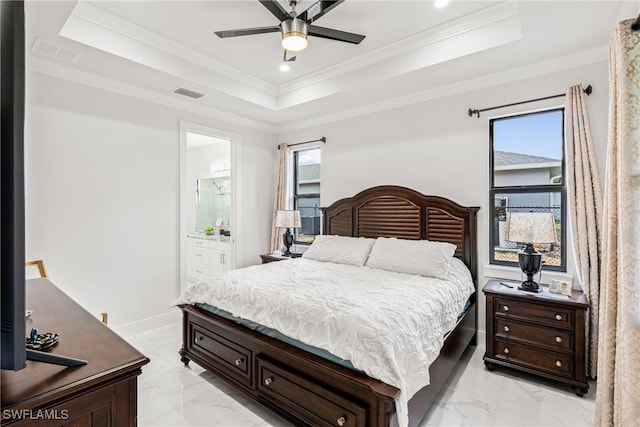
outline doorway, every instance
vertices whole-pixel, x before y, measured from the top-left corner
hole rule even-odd
[[[186,290],[189,285],[207,277],[235,268],[235,245],[238,230],[236,218],[236,181],[234,171],[235,149],[239,139],[238,135],[192,123],[180,122],[180,292]]]

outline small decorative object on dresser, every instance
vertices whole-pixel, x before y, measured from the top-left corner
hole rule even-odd
[[[578,396],[583,396],[589,389],[586,375],[585,328],[585,320],[589,303],[582,291],[575,290],[567,297],[549,294],[548,292],[538,293],[523,292],[502,286],[500,281],[489,281],[483,290],[486,298],[486,348],[484,362],[489,370],[493,370],[497,364],[569,384]]]

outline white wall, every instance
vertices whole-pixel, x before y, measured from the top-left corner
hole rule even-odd
[[[377,185],[394,184],[409,187],[424,193],[445,196],[461,204],[481,207],[478,218],[479,286],[483,287],[486,281],[483,266],[488,264],[489,161],[488,118],[493,116],[483,112],[480,119],[466,115],[469,108],[483,108],[565,92],[569,86],[577,84],[592,84],[595,92],[587,99],[601,173],[604,179],[608,99],[608,70],[606,61],[592,65],[475,91],[464,94],[399,108],[279,135],[277,140],[292,142],[314,139],[325,135],[328,143],[322,147],[321,194],[321,205],[326,206],[341,198],[351,196],[366,188]],[[564,98],[493,111],[494,116],[562,105]],[[484,330],[484,299],[480,298],[480,328]],[[574,271],[573,260],[569,248],[569,273]]]
[[[241,166],[238,227],[243,227],[241,240],[237,242],[237,266],[259,263],[259,253],[267,251],[269,246],[272,187],[277,152],[274,135],[190,113],[180,111],[30,71],[27,82],[28,98],[26,128],[27,259],[44,259],[53,282],[92,313],[108,312],[113,327],[168,313],[179,292],[179,163],[179,120],[185,120],[242,135],[237,152]]]

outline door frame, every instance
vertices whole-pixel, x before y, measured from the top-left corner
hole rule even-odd
[[[184,292],[188,286],[187,275],[187,262],[186,235],[192,231],[187,230],[187,208],[186,204],[187,194],[187,132],[191,132],[218,138],[230,140],[230,164],[231,196],[230,225],[231,229],[230,248],[230,269],[234,269],[236,261],[236,243],[242,228],[238,221],[239,216],[237,213],[240,175],[237,152],[242,139],[239,134],[191,122],[180,120],[179,125],[179,224],[178,232],[179,238],[179,269],[180,293]]]

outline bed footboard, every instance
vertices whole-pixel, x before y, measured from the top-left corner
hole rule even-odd
[[[186,367],[191,360],[214,373],[258,402],[296,424],[314,425],[390,427],[398,426],[393,402],[400,392],[397,388],[329,361],[191,305],[180,306],[183,313],[183,344],[179,353]],[[464,351],[474,343],[477,321],[476,303],[473,303],[446,340],[440,355],[430,368],[431,384],[418,392],[409,402],[410,427],[418,425],[440,392]]]
[[[388,427],[391,422],[391,410],[394,400],[400,391],[396,388],[336,364],[190,305],[181,306],[183,313],[183,345],[180,351],[181,359],[186,366],[191,360],[211,371],[257,401],[297,424],[348,426],[358,427],[371,426]]]

